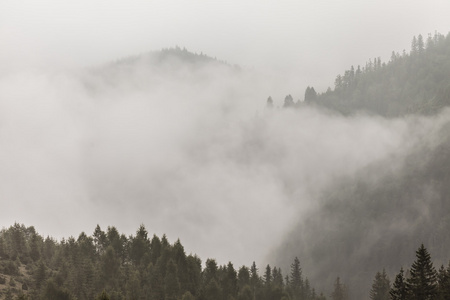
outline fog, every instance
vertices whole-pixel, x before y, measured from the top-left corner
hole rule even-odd
[[[291,93],[295,101],[303,99],[306,86],[314,86],[319,93],[333,84],[335,76],[351,65],[363,64],[370,58],[381,56],[385,62],[393,51],[408,50],[412,36],[437,31],[446,33],[450,25],[448,1],[381,1],[357,2],[294,1],[278,2],[205,3],[198,1],[106,2],[63,4],[50,1],[0,2],[0,220],[5,228],[17,222],[35,226],[39,233],[60,238],[86,233],[91,234],[98,223],[104,230],[111,225],[130,236],[143,223],[150,234],[166,234],[171,243],[179,237],[187,252],[197,254],[201,259],[216,258],[221,265],[231,260],[236,267],[256,262],[261,271],[267,263],[281,265],[285,276],[293,257],[298,256],[311,284],[323,290],[330,288],[335,277],[350,270],[339,266],[329,271],[331,256],[320,261],[311,255],[343,221],[339,213],[333,214],[333,202],[353,187],[353,182],[363,182],[371,190],[386,184],[386,178],[400,178],[409,171],[414,157],[425,157],[441,146],[448,134],[450,111],[446,109],[436,116],[408,116],[390,119],[364,114],[345,116],[313,106],[305,106],[300,109],[283,109],[283,98]],[[371,230],[355,243],[342,261],[350,256],[364,261],[373,246],[383,238],[389,243],[400,235],[408,235],[418,223],[432,217],[423,202],[432,200],[436,192],[431,184],[412,201],[416,219],[404,217],[394,221],[370,220]],[[176,45],[226,61],[232,65],[214,61],[193,63],[174,57],[159,61],[150,52]],[[274,98],[275,108],[266,108],[266,98]],[[366,280],[379,270],[364,269]],[[356,283],[366,292],[370,287],[363,281]]]
[[[254,0],[238,1],[218,1],[208,2],[196,0],[144,1],[140,0],[80,1],[65,3],[55,0],[29,1],[15,1],[5,0],[0,2],[0,71],[35,66],[50,68],[89,66],[100,64],[126,56],[178,45],[198,53],[202,52],[228,62],[257,70],[283,79],[289,86],[290,93],[303,93],[307,85],[313,85],[319,91],[333,85],[335,76],[351,66],[364,65],[368,59],[381,56],[383,61],[389,60],[392,51],[409,50],[412,35],[440,32],[445,34],[450,26],[448,15],[450,5],[447,0],[416,1],[358,1],[354,0],[336,1],[258,1]]]
[[[265,109],[265,100],[270,91],[263,76],[217,63],[193,65],[170,59],[159,65],[144,55],[145,58],[83,70],[60,72],[39,70],[14,72],[2,77],[0,84],[0,184],[0,195],[3,205],[0,215],[4,227],[17,222],[35,226],[39,232],[59,238],[78,235],[82,230],[91,235],[97,223],[104,229],[111,224],[127,234],[133,234],[140,224],[144,224],[150,234],[167,234],[170,242],[180,238],[187,251],[196,253],[203,259],[214,257],[222,264],[230,260],[236,265],[274,262],[269,255],[284,242],[286,236],[299,221],[320,207],[322,194],[337,180],[354,176],[361,169],[390,157],[402,157],[420,144],[434,145],[438,130],[450,119],[448,112],[432,121],[425,118],[387,119],[362,115],[346,117],[313,108],[292,111],[288,109]],[[402,159],[397,159],[390,166],[390,171],[401,170]],[[370,179],[376,181],[377,172]]]

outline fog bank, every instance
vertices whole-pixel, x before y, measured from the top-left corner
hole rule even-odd
[[[167,234],[170,241],[180,238],[187,251],[197,253],[203,260],[214,256],[221,264],[231,260],[235,265],[250,264],[254,260],[263,264],[276,261],[266,256],[281,244],[293,226],[319,208],[324,200],[320,195],[338,180],[355,176],[359,170],[390,157],[402,157],[419,145],[436,143],[437,133],[449,120],[448,111],[436,119],[414,117],[390,120],[362,115],[345,117],[313,108],[305,108],[299,111],[265,108],[265,100],[274,88],[255,72],[240,71],[221,64],[190,65],[178,60],[169,60],[159,65],[144,59],[131,63],[115,64],[91,70],[51,72],[37,69],[4,74],[0,78],[0,196],[3,206],[0,215],[4,226],[12,225],[15,221],[35,226],[40,233],[57,237],[77,236],[82,230],[91,235],[97,223],[104,229],[111,224],[127,234],[133,234],[142,222],[150,233]],[[395,159],[390,166],[392,172],[402,167],[402,159]]]

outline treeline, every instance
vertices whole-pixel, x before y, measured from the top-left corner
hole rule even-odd
[[[437,32],[433,35],[429,34],[426,40],[421,35],[414,37],[411,43],[411,49],[408,54],[404,49],[401,54],[393,51],[389,63],[381,62],[381,58],[377,57],[366,62],[365,66],[352,66],[342,74],[338,75],[335,80],[334,89],[329,88],[323,93],[317,93],[313,87],[307,87],[304,98],[294,102],[292,95],[285,96],[283,107],[299,107],[314,104],[345,114],[350,114],[361,111],[388,117],[394,117],[412,113],[435,113],[445,106],[450,106],[450,33],[445,36]],[[274,103],[270,96],[267,102],[269,108]]]
[[[391,287],[389,278],[384,270],[376,274],[370,293],[370,300],[417,300],[421,299],[440,300],[446,300],[450,299],[450,264],[446,269],[442,264],[438,272],[434,267],[429,253],[422,243],[416,253],[416,259],[411,266],[406,272],[401,268],[394,281]]]
[[[184,248],[179,240],[170,245],[166,236],[149,238],[147,230],[142,224],[134,235],[128,237],[119,233],[115,227],[108,227],[105,232],[97,225],[92,236],[81,233],[77,239],[70,237],[59,242],[50,237],[44,238],[37,233],[34,227],[26,227],[17,223],[7,229],[0,230],[0,299],[115,299],[202,300],[266,300],[321,300],[326,299],[322,294],[318,294],[303,275],[299,260],[295,258],[291,266],[290,274],[284,277],[280,268],[267,265],[264,269],[263,275],[259,275],[259,270],[254,262],[250,267],[243,266],[236,270],[231,261],[226,265],[218,265],[214,259],[207,259],[203,269],[201,259],[194,255],[186,255]]]
[[[236,70],[240,70],[240,67],[237,65],[231,65],[227,62],[207,55],[203,53],[195,53],[190,51],[183,47],[183,48],[177,46],[169,48],[164,48],[159,51],[154,51],[144,54],[137,55],[123,58],[116,61],[110,66],[116,67],[120,65],[131,65],[137,62],[142,62],[146,60],[152,63],[152,67],[162,64],[172,60],[172,59],[176,59],[188,65],[219,65],[232,68]]]

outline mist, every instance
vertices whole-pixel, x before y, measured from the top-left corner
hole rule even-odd
[[[265,108],[265,100],[274,86],[265,84],[263,76],[218,63],[190,65],[172,58],[159,65],[154,63],[150,55],[135,60],[110,64],[92,69],[57,71],[35,70],[12,72],[0,78],[0,195],[3,205],[0,215],[4,226],[18,222],[34,226],[43,234],[59,238],[78,235],[82,230],[91,235],[97,223],[103,228],[111,225],[128,234],[133,234],[140,224],[144,224],[150,234],[166,234],[171,242],[180,237],[188,252],[196,253],[203,259],[211,257],[222,263],[231,261],[236,265],[249,265],[254,260],[259,264],[280,262],[273,254],[299,222],[317,213],[327,199],[322,196],[339,181],[356,176],[360,170],[389,159],[389,172],[401,172],[403,158],[422,144],[432,148],[438,144],[440,131],[450,121],[450,114],[447,110],[436,118],[414,117],[391,119],[365,115],[346,117],[313,107],[297,110]],[[388,170],[370,172],[370,180],[375,184]],[[294,251],[287,258],[303,255]],[[310,238],[303,243],[314,243]]]

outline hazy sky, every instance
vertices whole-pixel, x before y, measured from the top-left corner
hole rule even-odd
[[[346,0],[342,1],[309,0],[297,1],[187,1],[183,0],[129,1],[114,0],[92,1],[25,0],[21,1],[1,0],[0,5],[0,63],[3,68],[27,65],[74,66],[93,65],[121,57],[178,45],[194,52],[202,52],[228,62],[271,72],[277,70],[291,77],[292,93],[303,92],[305,85],[313,85],[320,91],[333,84],[336,75],[353,64],[363,64],[370,58],[381,56],[383,60],[388,60],[392,49],[401,52],[405,47],[408,51],[412,36],[437,31],[446,34],[450,27],[450,2],[446,0],[419,1],[415,0],[373,1]]]

